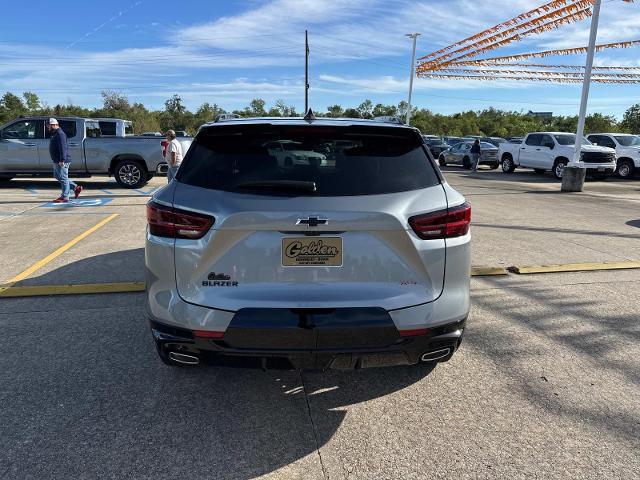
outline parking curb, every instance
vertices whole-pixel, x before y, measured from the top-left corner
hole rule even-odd
[[[509,275],[507,269],[503,267],[485,266],[472,266],[471,271],[471,276],[494,276]]]
[[[620,261],[612,262],[590,263],[557,264],[534,266],[515,266],[509,267],[508,271],[519,274],[561,273],[568,272],[594,271],[605,270],[634,269],[640,268],[640,261],[634,260],[632,261]]]
[[[89,294],[141,292],[145,290],[145,282],[121,282],[119,283],[85,284],[51,285],[31,286],[7,286],[5,290],[0,292],[0,298],[10,298],[40,296],[61,295],[76,295]]]

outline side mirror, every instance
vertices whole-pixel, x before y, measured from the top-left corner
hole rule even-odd
[[[554,143],[550,143],[551,144],[548,144],[549,147],[552,151],[555,147],[555,144]]]

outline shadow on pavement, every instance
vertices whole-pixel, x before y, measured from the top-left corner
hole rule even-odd
[[[622,315],[603,309],[603,301],[597,298],[574,297],[566,291],[544,290],[515,286],[509,288],[509,294],[519,297],[517,301],[507,301],[499,296],[474,295],[473,304],[481,310],[499,311],[502,320],[498,323],[486,324],[473,335],[467,334],[465,341],[484,352],[509,379],[514,390],[527,401],[562,418],[567,417],[577,423],[587,423],[597,430],[607,431],[611,436],[636,442],[640,417],[603,406],[599,408],[574,402],[566,389],[577,388],[590,379],[600,385],[590,384],[594,396],[605,383],[619,377],[627,380],[626,388],[638,388],[640,384],[640,369],[634,366],[635,358],[630,362],[625,360],[629,347],[640,343],[640,332],[637,314]],[[580,372],[573,385],[555,385],[556,394],[540,387],[532,380],[529,368],[534,364],[541,362],[541,355],[566,358],[578,356],[581,361],[593,365],[593,370]],[[498,281],[488,278],[485,283],[499,286]],[[611,378],[605,379],[600,377],[604,371]]]
[[[124,250],[105,254],[90,256],[60,267],[52,271],[39,275],[35,275],[19,283],[20,286],[41,285],[50,285],[121,282],[144,281],[144,248],[135,248],[137,249]],[[82,243],[75,248],[82,249]]]
[[[250,479],[288,466],[302,478],[322,477],[317,451],[339,428],[346,414],[338,408],[391,394],[425,378],[433,369],[432,365],[321,373],[289,371],[267,371],[206,367],[185,368],[164,366],[157,357],[145,314],[143,293],[123,295],[103,295],[17,299],[5,303],[0,319],[0,351],[0,426],[0,478],[205,478]],[[106,272],[143,267],[142,248],[89,258],[65,266],[29,281],[58,284],[77,280],[80,272],[87,281],[115,281]],[[308,400],[314,399],[313,415],[322,415],[321,427],[315,427]]]

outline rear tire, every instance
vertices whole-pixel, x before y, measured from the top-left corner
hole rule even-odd
[[[556,178],[556,179],[561,180],[563,175],[564,170],[566,167],[568,163],[568,161],[564,159],[558,159],[554,164],[553,169],[553,173]]]
[[[141,163],[139,161],[131,160],[121,160],[116,166],[114,173],[115,178],[117,183],[124,188],[135,189],[144,186],[147,182],[147,177],[148,173]]]
[[[545,169],[534,169],[534,172],[537,174],[541,175],[545,173]]]
[[[635,171],[635,166],[633,162],[629,160],[621,160],[618,165],[617,169],[617,173],[620,178],[627,179],[633,179]]]
[[[464,157],[463,160],[462,165],[464,169],[469,170],[472,168],[471,163],[471,161],[469,157]]]
[[[441,167],[445,167],[446,165],[446,160],[444,156],[442,155],[440,155],[438,160]]]
[[[509,155],[505,155],[502,160],[502,171],[505,173],[513,173],[515,169],[515,164],[513,161],[512,157]]]

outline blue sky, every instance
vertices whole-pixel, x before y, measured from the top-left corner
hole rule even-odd
[[[229,110],[246,106],[253,97],[265,98],[268,106],[280,99],[303,110],[304,29],[310,30],[310,103],[314,109],[324,111],[328,105],[356,106],[368,97],[375,103],[397,103],[407,97],[411,43],[404,33],[419,32],[418,57],[542,4],[542,0],[497,0],[490,2],[469,0],[188,0],[180,2],[163,0],[112,0],[108,2],[69,0],[58,2],[34,0],[4,8],[0,23],[3,41],[0,45],[0,90],[36,92],[47,104],[68,103],[90,106],[101,105],[100,90],[110,89],[126,93],[131,100],[158,109],[171,94],[178,93],[192,110],[204,102],[216,103]],[[549,111],[560,114],[577,114],[581,87],[513,82],[442,81],[418,79],[414,85],[414,104],[443,114],[492,106],[503,109]],[[603,2],[598,43],[640,39],[640,5],[611,0]],[[534,37],[492,55],[587,45],[589,20]],[[640,102],[640,85],[593,85],[589,111],[621,116],[629,105]],[[639,48],[610,50],[597,54],[596,62],[602,65],[640,65]],[[550,63],[582,63],[584,56],[549,58]]]

